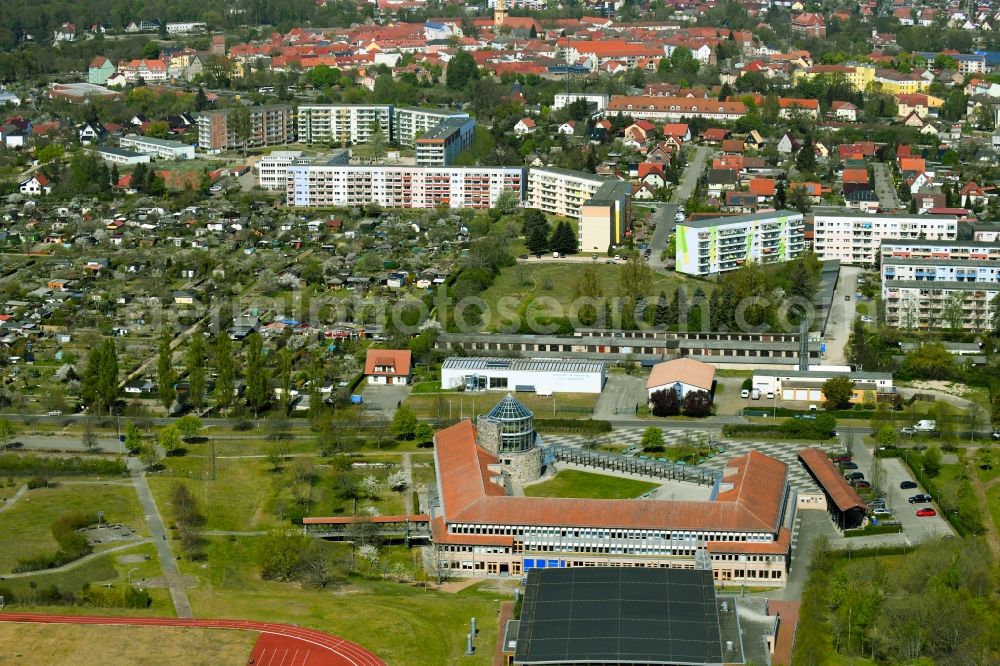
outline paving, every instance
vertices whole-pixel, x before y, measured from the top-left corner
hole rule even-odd
[[[646,388],[646,377],[612,373],[607,375],[605,386],[596,404],[592,418],[604,420],[614,420],[615,417],[623,414],[634,415],[637,406],[645,403],[647,397]]]
[[[879,201],[879,207],[884,210],[894,211],[900,207],[897,191],[893,183],[893,179],[889,170],[889,165],[885,163],[874,163],[873,169],[875,192]]]
[[[856,305],[855,294],[857,290],[857,279],[863,271],[857,267],[842,266],[831,306],[824,333],[824,341],[826,345],[826,350],[822,358],[822,363],[826,365],[842,365],[846,364],[845,348],[852,330],[853,323],[856,313]]]

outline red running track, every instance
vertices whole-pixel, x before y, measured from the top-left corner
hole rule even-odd
[[[254,647],[250,657],[254,666],[303,666],[308,660],[308,666],[386,666],[384,661],[366,649],[352,642],[316,630],[284,624],[237,620],[193,620],[173,618],[61,615],[4,613],[0,612],[0,621],[31,623],[152,626],[233,629],[260,632],[260,637]]]

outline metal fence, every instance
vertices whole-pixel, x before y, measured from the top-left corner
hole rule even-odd
[[[671,480],[686,481],[706,485],[714,485],[721,472],[705,467],[669,462],[665,460],[597,451],[569,445],[554,444],[543,448],[543,459],[567,462],[581,466],[653,477]]]

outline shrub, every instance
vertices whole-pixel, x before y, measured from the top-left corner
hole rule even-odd
[[[46,476],[95,475],[106,476],[121,475],[126,472],[126,465],[119,459],[110,460],[95,458],[84,459],[78,456],[68,457],[45,457],[34,454],[7,453],[0,455],[0,474],[5,474],[11,476]]]
[[[650,395],[651,407],[651,413],[655,416],[661,417],[672,416],[679,414],[680,408],[680,401],[675,390],[671,390],[662,389],[653,393]]]
[[[27,483],[28,489],[44,488],[49,486],[49,482],[47,478],[43,476],[35,476],[30,479]]]

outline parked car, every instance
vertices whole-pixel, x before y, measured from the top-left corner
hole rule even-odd
[[[932,501],[932,497],[928,494],[924,493],[919,493],[908,498],[908,502],[912,504],[923,503],[927,503]]]
[[[869,316],[865,315],[861,316],[861,322],[864,323],[873,323],[873,318]]]
[[[890,516],[892,515],[890,511],[884,508],[877,508],[872,511],[872,514],[876,516]]]
[[[775,398],[775,396],[774,392],[770,392],[769,390],[766,395],[767,399],[771,400]]]
[[[937,515],[936,510],[933,508],[926,507],[920,509],[916,511],[916,516],[921,517],[932,517]]]
[[[852,462],[853,459],[852,456],[847,455],[843,456],[839,456],[832,459],[834,463],[847,463]]]
[[[850,300],[851,302],[851,296],[846,294],[844,300],[849,302]]]
[[[991,434],[991,438],[995,440],[1000,440],[1000,430],[993,430]]]
[[[860,480],[853,480],[850,482],[853,487],[858,488],[871,488],[871,484],[867,481],[862,479]]]
[[[900,483],[900,489],[916,489],[919,485],[913,481],[908,480]]]
[[[900,429],[900,433],[903,435],[911,436],[915,434],[915,430],[911,427],[905,427]]]
[[[740,394],[741,398],[746,399],[750,397],[750,390],[748,389],[742,389]]]
[[[841,463],[841,467],[844,469],[853,470],[855,470],[859,468],[857,464],[853,462],[844,462],[846,463]]]
[[[857,471],[845,475],[845,479],[849,481],[858,481],[864,479],[864,473]]]

